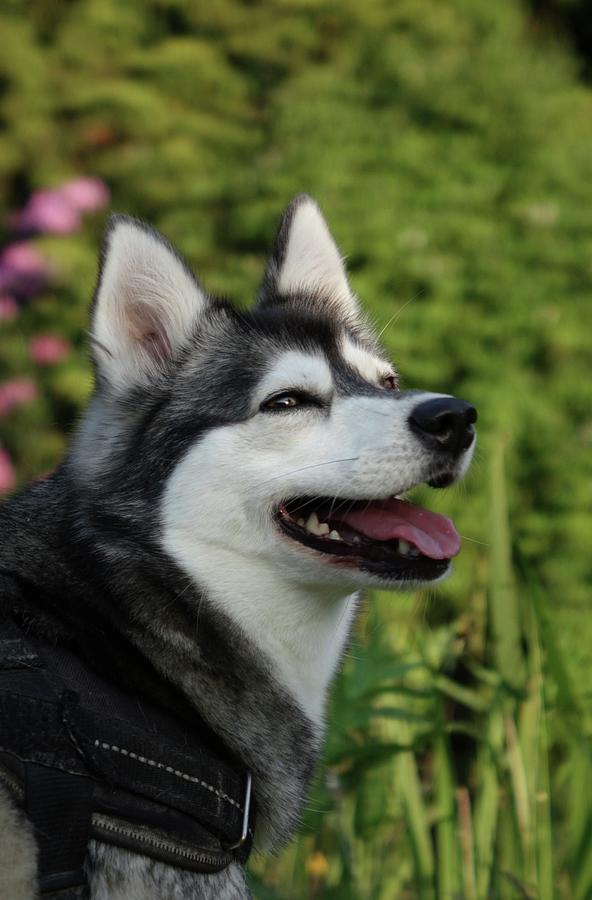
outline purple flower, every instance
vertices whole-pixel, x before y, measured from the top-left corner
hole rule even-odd
[[[37,389],[35,383],[29,378],[18,378],[3,382],[0,386],[0,416],[5,415],[12,411],[15,407],[32,402],[37,397]]]
[[[41,292],[47,283],[49,275],[49,269],[44,259],[30,243],[20,242],[8,246],[0,255],[0,294],[9,293],[17,299],[27,299]]]
[[[13,297],[9,295],[0,295],[0,321],[12,321],[18,314],[18,305]]]
[[[0,493],[4,493],[13,489],[16,483],[16,476],[9,453],[4,448],[0,446]]]
[[[34,362],[43,365],[50,365],[58,363],[64,359],[69,355],[71,348],[69,342],[63,338],[59,336],[51,334],[41,334],[31,339],[29,343],[29,353]]]
[[[110,197],[109,189],[101,179],[94,177],[80,177],[67,182],[58,190],[70,203],[74,209],[80,212],[93,212],[103,208],[109,203]]]

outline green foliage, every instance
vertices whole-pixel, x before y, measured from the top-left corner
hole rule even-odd
[[[592,648],[586,616],[591,581],[592,423],[589,388],[592,260],[592,97],[568,54],[534,33],[520,3],[473,0],[284,0],[188,2],[181,0],[79,0],[72,2],[6,0],[0,12],[0,29],[7,52],[0,56],[0,214],[24,204],[30,192],[82,173],[103,177],[112,191],[113,208],[147,218],[181,248],[208,288],[248,304],[255,292],[278,213],[294,194],[305,189],[318,197],[349,261],[352,279],[409,385],[456,393],[475,402],[480,412],[480,453],[465,487],[417,498],[454,517],[467,539],[454,576],[431,598],[374,597],[359,632],[360,648],[336,688],[327,750],[330,778],[320,781],[312,802],[327,812],[308,812],[300,840],[278,860],[254,863],[262,897],[346,898],[592,896],[591,801],[581,786],[590,782],[592,762],[586,701],[592,693]],[[90,386],[85,334],[101,221],[95,215],[76,236],[44,238],[38,245],[56,272],[51,288],[12,322],[1,321],[0,381],[28,375],[35,380],[39,396],[0,419],[2,436],[22,483],[54,466]],[[32,363],[27,342],[41,332],[58,332],[72,342],[72,354],[54,367]]]
[[[513,668],[503,675],[517,627],[510,614],[501,619],[499,611],[508,612],[509,598],[502,595],[497,577],[492,574],[488,596],[488,618],[496,620],[501,647],[482,663],[487,624],[466,618],[430,631],[416,628],[408,612],[394,611],[391,595],[375,596],[363,619],[357,646],[335,691],[331,713],[332,728],[325,756],[326,774],[316,787],[298,846],[285,851],[281,864],[256,862],[255,869],[277,887],[282,898],[315,896],[383,900],[410,898],[429,900],[446,897],[551,900],[555,898],[589,897],[592,886],[590,859],[590,802],[582,788],[590,777],[592,737],[582,726],[583,711],[564,668],[536,585],[515,594],[520,599],[524,622],[519,628],[522,677],[518,688]],[[497,559],[508,557],[509,530],[498,509],[491,551]],[[503,457],[492,459],[491,474],[500,497],[505,491]],[[323,892],[315,893],[315,874],[322,870],[318,855],[326,861]],[[301,865],[302,844],[308,851],[309,868]]]

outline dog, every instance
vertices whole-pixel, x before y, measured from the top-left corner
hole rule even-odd
[[[106,229],[91,316],[91,338],[95,388],[64,460],[55,473],[4,504],[1,510],[0,597],[5,616],[17,627],[20,669],[38,653],[47,661],[58,648],[120,690],[181,721],[195,715],[252,784],[252,799],[234,803],[246,818],[255,847],[266,852],[286,842],[295,830],[323,739],[326,695],[346,647],[363,588],[396,590],[437,583],[448,575],[461,541],[451,521],[402,498],[415,485],[447,486],[466,474],[475,448],[475,407],[449,395],[399,389],[398,375],[349,285],[343,259],[315,200],[300,194],[283,213],[257,301],[248,312],[208,295],[167,240],[139,220],[115,215]],[[119,845],[98,829],[84,846],[84,886],[46,879],[45,891],[63,885],[52,897],[89,897],[93,900],[243,900],[250,897],[241,858],[230,858],[220,870],[195,870]],[[27,815],[26,795],[35,796],[34,788],[19,789],[0,735],[0,843],[0,900],[30,900],[37,896],[42,830]],[[191,787],[201,778],[99,737],[89,744],[112,762],[125,752],[143,771],[151,766]],[[68,740],[75,732],[76,704],[70,708]],[[75,753],[91,756],[79,735]],[[225,793],[206,783],[221,805]],[[90,781],[103,762],[95,755]]]

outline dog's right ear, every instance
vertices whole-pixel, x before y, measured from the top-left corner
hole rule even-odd
[[[190,338],[197,322],[208,303],[207,297],[183,261],[164,237],[141,222],[132,218],[118,215],[111,218],[104,237],[98,282],[93,303],[91,336],[98,380],[117,392],[131,387],[149,383],[171,365]]]

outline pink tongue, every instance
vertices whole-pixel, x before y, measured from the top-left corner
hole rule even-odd
[[[340,520],[355,530],[369,538],[382,541],[404,539],[419,549],[421,553],[433,559],[445,559],[457,555],[460,549],[460,538],[451,520],[448,518],[402,500],[392,499],[387,501],[370,503],[366,508],[356,509],[338,516]]]

